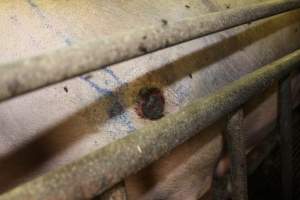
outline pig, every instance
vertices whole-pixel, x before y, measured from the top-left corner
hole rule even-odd
[[[175,113],[194,100],[205,97],[249,73],[292,52],[300,47],[300,11],[296,10],[213,34],[174,46],[114,65],[22,95],[0,103],[0,178],[0,192],[3,193],[23,183],[73,161],[120,138],[124,137],[134,131],[171,113]],[[167,1],[163,0],[101,1],[92,0],[86,1],[23,1],[2,2],[0,25],[7,27],[1,33],[1,58],[2,63],[35,55],[100,37],[104,35],[118,33],[145,26],[154,26],[188,17],[210,13],[266,1],[256,0],[227,1],[223,0],[207,0]],[[224,119],[200,132],[195,136],[144,169],[125,178],[125,187],[129,200],[139,199],[144,200],[180,199],[195,200],[204,196],[211,188],[213,173],[222,176],[229,167],[228,160],[224,159],[218,164],[223,147]],[[243,106],[245,117],[243,127],[248,150],[256,145],[275,127],[277,115],[277,99],[278,83],[275,82],[269,89],[256,96]],[[294,75],[292,83],[293,107],[299,105],[299,76]]]

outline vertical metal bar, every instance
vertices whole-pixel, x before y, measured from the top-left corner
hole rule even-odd
[[[126,190],[124,181],[122,181],[122,182],[114,186],[110,189],[105,192],[99,196],[93,199],[94,200],[127,200],[127,192]]]
[[[242,133],[243,115],[243,110],[241,109],[229,116],[226,126],[225,133],[224,133],[226,141],[225,146],[226,150],[229,155],[231,164],[230,171],[230,179],[227,175],[222,178],[218,178],[214,177],[213,200],[220,200],[227,199],[227,195],[228,193],[227,189],[230,182],[232,190],[231,195],[231,200],[248,200],[247,189],[247,177],[246,156],[244,136]]]
[[[212,199],[215,200],[224,200],[228,199],[229,195],[228,189],[229,181],[229,175],[227,174],[223,177],[219,177],[215,176],[213,177],[212,190]]]
[[[244,110],[240,109],[230,117],[227,123],[225,134],[227,145],[229,155],[231,163],[230,173],[231,175],[232,199],[233,200],[248,200],[247,187],[247,175],[246,154],[244,136],[242,131],[243,117],[243,111]]]
[[[280,80],[279,93],[279,115],[280,137],[281,159],[281,169],[282,191],[282,196],[284,200],[292,200],[293,196],[293,178],[292,143],[292,108],[291,95],[290,80],[290,76]]]

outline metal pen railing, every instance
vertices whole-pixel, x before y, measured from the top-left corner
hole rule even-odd
[[[242,128],[243,118],[243,110],[239,109],[235,114],[229,116],[224,135],[226,141],[225,146],[226,150],[229,154],[230,160],[230,175],[227,174],[222,177],[214,177],[213,181],[213,200],[226,200],[229,194],[232,200],[248,200],[247,189],[247,169],[246,162],[247,164],[244,136]],[[294,173],[293,168],[293,151],[292,147],[293,125],[292,113],[291,90],[291,76],[288,74],[281,77],[279,81],[278,103],[279,117],[279,144],[281,155],[281,168],[282,200],[293,200],[293,177]],[[228,191],[229,183],[231,187],[231,191]]]
[[[296,0],[277,0],[273,1],[251,5],[239,8],[235,8],[224,11],[207,14],[188,18],[184,18],[180,21],[172,21],[164,18],[155,25],[147,26],[143,28],[121,33],[115,34],[87,43],[58,50],[54,52],[27,59],[0,65],[0,101],[7,99],[16,95],[20,94],[70,78],[78,75],[102,68],[112,64],[142,55],[160,49],[226,29],[251,22],[263,18],[268,17],[291,10],[296,9],[300,7],[300,1]]]
[[[249,74],[207,97],[193,102],[178,112],[167,116],[158,121],[152,123],[148,126],[110,144],[72,163],[38,178],[14,189],[0,196],[0,200],[39,199],[61,199],[65,200],[78,199],[88,199],[103,192],[121,181],[126,177],[131,174],[138,171],[193,136],[198,131],[202,130],[215,122],[222,117],[234,111],[248,101],[251,97],[267,88],[272,82],[288,75],[293,70],[298,68],[300,63],[300,49],[286,56],[271,64],[265,66]]]
[[[247,75],[209,96],[193,102],[178,112],[164,117],[148,126],[110,144],[72,163],[26,183],[0,196],[0,200],[43,199],[58,199],[62,200],[81,199],[90,199],[117,184],[129,175],[140,170],[190,138],[197,132],[214,123],[222,117],[234,112],[238,109],[254,95],[266,89],[273,81],[287,77],[291,71],[300,66],[300,49],[273,63],[265,66]],[[210,14],[204,16],[178,22],[165,22],[158,26],[154,26],[123,35],[116,36],[66,50],[60,50],[54,53],[0,66],[0,100],[4,100],[19,94],[81,74],[117,62],[198,37],[287,11],[300,7],[300,1],[273,1],[268,3],[264,3]],[[231,115],[225,132],[229,137],[232,167],[231,182],[241,183],[237,191],[232,194],[234,199],[247,199],[245,152],[243,148],[243,142],[241,111]],[[291,122],[285,122],[290,119],[290,112],[285,112],[283,106],[287,105],[286,100],[282,100],[281,115],[282,137],[286,138],[286,127],[290,127]],[[289,83],[283,81],[280,88],[282,98],[285,98]],[[283,156],[290,151],[288,149],[283,151]],[[286,180],[287,184],[292,184],[290,180]]]
[[[247,200],[247,168],[246,153],[245,140],[242,128],[243,126],[243,109],[240,109],[234,113],[229,115],[229,119],[227,120],[226,127],[224,133],[224,137],[226,141],[225,144],[225,148],[229,155],[231,165],[230,170],[230,174],[229,178],[225,175],[224,177],[218,178],[213,178],[214,182],[213,184],[214,190],[213,199],[218,200],[223,199],[225,200],[229,181],[230,179],[231,187],[235,189],[231,193],[231,200]]]

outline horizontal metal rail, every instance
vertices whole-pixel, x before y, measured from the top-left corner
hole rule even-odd
[[[200,131],[212,124],[222,117],[238,108],[256,94],[267,88],[273,81],[286,76],[290,71],[295,69],[300,66],[300,49],[271,64],[265,66],[249,74],[207,97],[195,101],[185,107],[177,113],[166,116],[160,120],[152,123],[144,128],[136,131],[131,134],[108,145],[86,156],[81,159],[22,185],[0,196],[0,200],[17,200],[30,199],[39,200],[47,198],[49,200],[53,199],[57,200],[88,199],[103,192],[119,182],[126,177],[131,174],[138,171],[159,158]]]
[[[179,21],[174,21],[166,19],[162,19],[155,25],[147,26],[143,28],[121,33],[111,35],[92,42],[82,44],[53,52],[48,54],[14,62],[0,65],[0,101],[45,86],[85,73],[122,61],[189,40],[250,22],[256,20],[299,8],[300,4],[300,0],[277,0],[268,2],[251,5],[244,7],[231,9],[190,18],[185,18]]]

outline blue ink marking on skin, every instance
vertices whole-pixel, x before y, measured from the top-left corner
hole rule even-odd
[[[69,46],[73,45],[72,44],[72,42],[69,38],[65,38],[64,40],[65,44],[67,44]]]
[[[72,41],[71,40],[67,35],[60,31],[55,29],[48,21],[46,16],[36,3],[32,0],[27,0],[28,3],[36,13],[39,17],[46,21],[45,24],[46,28],[49,29],[53,30],[57,35],[63,39],[63,41],[67,46],[71,46],[72,45]]]
[[[27,0],[27,1],[31,7],[35,8],[38,7],[32,0]]]
[[[108,68],[105,68],[102,70],[114,78],[114,81],[115,79],[118,84],[123,84],[123,81],[120,80],[118,76],[116,76],[112,70]]]
[[[42,11],[38,6],[33,0],[27,0],[28,4],[35,10],[39,17],[42,17],[40,18],[45,19],[46,17],[43,13]]]
[[[132,122],[129,118],[129,116],[127,112],[125,112],[124,108],[120,101],[119,97],[116,95],[110,90],[103,88],[100,87],[95,83],[89,79],[83,78],[85,77],[80,77],[81,80],[83,80],[89,84],[92,88],[96,90],[98,94],[108,96],[106,97],[111,97],[112,101],[112,105],[107,111],[108,115],[112,118],[114,118],[120,123],[127,126],[129,132],[136,130]]]
[[[119,123],[126,125],[130,132],[135,130],[135,128],[130,120],[129,121],[129,116],[125,111],[123,106],[120,102],[117,96],[111,106],[107,111],[111,118],[115,118]]]
[[[136,129],[133,124],[131,120],[130,121],[129,116],[125,111],[124,113],[118,116],[117,119],[119,119],[119,121],[126,125],[130,133],[131,132],[136,130]]]
[[[128,114],[127,113],[123,111],[122,114],[117,115],[117,118],[122,122],[126,124],[130,131],[132,131],[136,130],[134,126],[133,125],[133,124],[129,118]],[[103,71],[110,75],[118,84],[119,85],[124,84],[122,80],[116,75],[115,74],[112,70],[108,68],[104,68]],[[116,105],[116,104],[113,107],[116,106],[116,107],[120,107],[121,105],[123,110],[123,107],[121,103],[121,101],[118,96],[117,98],[116,96],[117,102],[120,106]]]
[[[83,78],[85,77],[80,77],[81,80],[83,80],[89,84],[92,88],[96,90],[98,94],[101,94],[107,96],[113,96],[113,92],[110,90],[103,88],[100,87],[95,83],[89,79]]]

